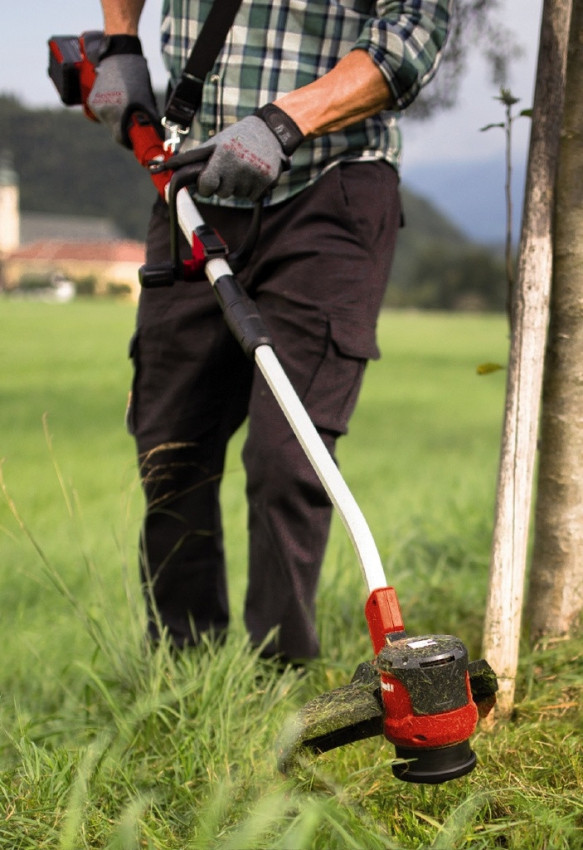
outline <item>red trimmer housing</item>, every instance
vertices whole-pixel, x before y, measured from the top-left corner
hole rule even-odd
[[[395,591],[389,587],[374,590],[370,595],[365,608],[371,638],[376,655],[375,664],[379,672],[383,716],[383,734],[395,746],[397,758],[402,760],[393,766],[393,774],[406,781],[429,783],[438,783],[464,775],[474,769],[476,758],[469,745],[469,739],[478,724],[478,711],[472,695],[466,647],[458,638],[448,635],[427,635],[410,638],[405,632]]]

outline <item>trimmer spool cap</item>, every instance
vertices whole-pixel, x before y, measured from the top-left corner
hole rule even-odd
[[[450,746],[433,749],[413,748],[395,746],[396,758],[405,760],[392,766],[394,776],[400,780],[413,783],[438,784],[463,776],[471,772],[476,765],[476,755],[472,750],[468,740]]]

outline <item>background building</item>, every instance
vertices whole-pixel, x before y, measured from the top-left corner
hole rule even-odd
[[[136,298],[139,290],[138,270],[145,260],[145,249],[143,243],[123,238],[113,223],[105,218],[82,216],[67,216],[20,211],[19,182],[9,154],[3,152],[0,156],[0,287],[8,291],[33,291],[45,288],[62,288],[63,280],[72,283],[76,293],[90,295],[126,295]]]

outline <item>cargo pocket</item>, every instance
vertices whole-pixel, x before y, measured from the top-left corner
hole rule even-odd
[[[327,322],[327,337],[324,353],[303,400],[312,420],[317,427],[338,434],[347,433],[349,420],[355,408],[368,359],[378,359],[379,354],[375,338],[374,330],[357,325],[344,317],[330,316]]]

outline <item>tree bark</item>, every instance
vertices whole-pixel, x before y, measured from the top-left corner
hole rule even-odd
[[[567,39],[572,0],[545,0],[543,8],[525,200],[516,286],[512,298],[511,341],[490,570],[489,590],[484,631],[484,654],[498,676],[499,692],[494,718],[508,716],[513,707],[520,638],[536,447],[552,269],[552,215],[564,92]]]
[[[531,638],[534,642],[542,636],[566,634],[578,624],[583,610],[583,108],[583,1],[574,0],[569,37],[564,112],[560,148],[555,210],[554,260],[551,312],[543,386],[539,476],[535,518],[535,538],[527,609]]]

